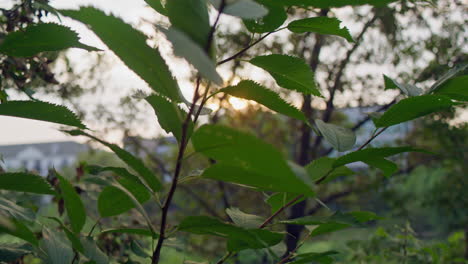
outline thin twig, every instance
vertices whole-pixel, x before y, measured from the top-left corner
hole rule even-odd
[[[221,264],[225,262],[231,255],[232,257],[233,252],[228,252],[215,264]]]
[[[273,219],[287,208],[292,205],[299,200],[305,196],[303,195],[299,195],[297,196],[284,205],[269,217],[258,227],[261,229],[265,228]]]
[[[385,131],[388,127],[385,127],[383,128],[378,132],[373,135],[361,146],[357,149],[357,151],[361,150],[369,144],[377,137]]]
[[[284,29],[286,28],[281,28],[274,31],[269,32],[262,36],[258,39],[252,43],[251,43],[233,55],[229,57],[218,62],[217,65],[221,65],[235,59],[240,56],[242,55],[248,50],[272,34]]]
[[[293,250],[289,252],[289,254],[278,262],[277,264],[283,264],[290,260],[300,247],[303,246],[303,245],[307,239],[311,236],[312,232],[309,232],[303,239]]]

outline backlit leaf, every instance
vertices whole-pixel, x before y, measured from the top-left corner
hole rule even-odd
[[[385,87],[385,89],[392,89],[397,88],[401,90],[405,95],[410,96],[417,96],[422,95],[424,91],[420,88],[410,84],[402,84],[384,75]]]
[[[180,143],[182,135],[182,125],[186,118],[187,114],[174,103],[169,101],[162,97],[158,95],[152,95],[144,99],[152,106],[158,118],[159,125],[168,133],[172,133]],[[193,124],[194,123],[190,122],[189,136],[193,129]]]
[[[83,203],[80,197],[70,182],[56,172],[56,176],[59,180],[59,184],[61,192],[62,198],[63,198],[68,217],[71,223],[72,230],[76,233],[80,233],[80,232],[84,225],[86,221],[86,211]]]
[[[202,76],[218,85],[222,85],[223,81],[221,77],[216,70],[216,65],[214,61],[210,58],[203,48],[196,43],[187,35],[181,31],[176,28],[172,27],[168,29],[160,28],[161,32],[165,34],[167,38],[172,44],[174,50],[174,54],[181,57],[185,58],[188,62],[194,66]]]
[[[250,0],[235,0],[230,2],[224,7],[223,13],[241,18],[246,19],[255,19],[265,17],[268,13],[268,9],[263,6],[256,1]],[[217,9],[219,9],[222,0],[211,0],[213,6]]]
[[[20,192],[24,192],[42,194],[55,194],[52,188],[46,180],[42,176],[27,173],[23,173],[19,172],[20,173],[0,173],[0,189]]]
[[[151,189],[151,190],[156,191],[161,190],[162,186],[157,177],[153,174],[151,170],[145,166],[142,160],[116,145],[107,142],[99,139],[83,131],[79,130],[72,130],[68,131],[63,131],[73,136],[85,136],[99,142],[100,143],[109,148],[123,161],[138,174],[141,178]]]
[[[226,211],[227,214],[236,226],[242,227],[245,228],[257,228],[262,224],[264,220],[263,218],[256,215],[248,214],[241,211],[240,209],[236,208],[227,208]]]
[[[312,94],[320,97],[321,95],[315,83],[314,74],[304,60],[299,58],[286,55],[272,54],[273,55],[258,56],[250,60],[250,63],[269,72],[271,76],[275,79],[278,85],[284,88],[297,91],[306,94]]]
[[[233,96],[249,100],[252,100],[272,110],[285,115],[304,121],[307,121],[303,113],[295,107],[290,104],[280,97],[277,93],[270,90],[252,81],[248,80],[244,80],[233,86],[229,86],[220,90],[220,92],[223,92]]]
[[[287,14],[282,4],[275,0],[256,0],[257,3],[259,3],[268,9],[268,13],[267,15],[257,19],[243,19],[244,24],[249,31],[255,33],[262,33],[269,32],[273,31],[282,25],[287,18]]]
[[[468,75],[463,75],[465,76],[456,77],[449,80],[444,83],[434,91],[434,94],[443,95],[450,97],[452,99],[462,101],[468,101]]]
[[[394,125],[411,120],[436,112],[440,111],[445,110],[456,104],[449,99],[451,98],[441,95],[423,95],[421,96],[417,96],[406,98],[391,106],[379,119],[374,122],[377,127],[385,127]]]
[[[85,49],[91,51],[99,50],[79,42],[79,38],[77,33],[73,31],[68,27],[52,23],[41,23],[39,24],[34,24],[30,25],[24,29],[13,32],[7,35],[0,44],[0,53],[6,54],[11,56],[20,57],[30,57],[40,52],[47,51],[57,51],[73,47]]]
[[[166,2],[166,6],[165,7],[168,12],[168,16],[172,26],[183,32],[202,48],[207,47],[207,43],[211,28],[210,25],[207,5],[206,0],[171,0]]]
[[[317,119],[315,122],[320,132],[327,142],[328,142],[337,150],[341,152],[351,149],[355,145],[356,141],[356,135],[352,130],[332,124],[325,123],[321,120]]]
[[[288,24],[288,29],[295,33],[299,33],[312,32],[320,34],[333,35],[340,36],[344,38],[350,42],[355,42],[346,27],[340,27],[341,21],[336,18],[322,17],[313,17],[304,19],[296,20]]]
[[[145,0],[145,2],[157,12],[162,15],[166,16],[168,15],[167,11],[163,5],[161,1],[163,0]]]
[[[101,11],[91,7],[82,7],[78,10],[60,10],[63,15],[68,16],[85,24],[134,72],[150,85],[149,86],[158,93],[167,97],[175,102],[181,102],[179,87],[168,67],[166,63],[161,56],[157,49],[153,49],[146,44],[147,39],[145,35],[120,19],[112,15],[107,15]],[[168,3],[176,1],[177,0],[173,0]]]
[[[8,101],[0,104],[0,115],[17,117],[49,122],[65,125],[77,127],[82,129],[86,129],[79,118],[70,110],[64,106],[52,104],[52,103],[37,101]]]
[[[340,157],[333,163],[333,167],[337,168],[347,164],[360,161],[365,163],[371,166],[376,167],[384,171],[385,176],[388,176],[394,173],[397,169],[396,165],[392,162],[385,159],[387,157],[406,152],[418,152],[429,153],[426,151],[407,146],[405,147],[395,147],[373,148],[368,148],[361,150],[355,151]]]
[[[250,186],[267,190],[305,194],[312,196],[315,195],[310,186],[300,178],[300,175],[296,175],[281,153],[271,145],[264,142],[249,134],[226,127],[215,125],[205,125],[198,129],[191,138],[196,151],[202,153],[208,157],[217,161],[218,163],[209,168],[204,172],[203,177],[211,178]]]
[[[428,92],[429,93],[437,93],[436,91],[441,88],[442,85],[446,82],[454,77],[460,73],[463,73],[468,67],[468,63],[464,63],[466,64],[456,65],[458,66],[454,67],[448,71],[437,80],[430,88]]]

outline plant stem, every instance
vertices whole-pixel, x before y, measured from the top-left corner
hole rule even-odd
[[[188,130],[192,114],[194,114],[194,123],[196,122],[203,106],[206,100],[202,100],[201,104],[196,112],[195,111],[196,104],[200,98],[201,77],[198,75],[192,102],[186,117],[182,125],[182,134],[179,147],[174,174],[169,192],[162,207],[162,213],[160,227],[160,232],[157,244],[152,256],[152,264],[156,264],[159,263],[162,248],[165,238],[167,219],[171,203],[176,190],[178,181],[182,168],[184,158],[184,154],[189,141],[188,134]],[[219,12],[213,25],[210,30],[205,48],[205,52],[209,52],[217,25],[227,2],[222,0],[220,5]],[[203,98],[207,97],[209,86],[208,86],[205,91]]]
[[[235,59],[240,56],[248,50],[254,46],[259,43],[270,35],[286,28],[281,28],[274,31],[269,32],[261,37],[259,39],[248,45],[233,55],[229,57],[218,62],[217,65],[221,65]]]
[[[305,196],[303,195],[299,195],[297,196],[291,200],[290,201],[275,212],[262,223],[259,227],[261,229],[265,228],[273,219],[287,208],[292,205],[299,200]]]
[[[311,235],[313,233],[309,232],[304,238],[293,250],[289,252],[289,254],[279,261],[277,264],[283,264],[290,260],[297,251],[305,242]]]
[[[225,262],[231,255],[232,257],[233,252],[228,252],[215,264],[221,264]]]
[[[184,154],[186,149],[187,141],[187,137],[189,124],[191,120],[191,116],[194,111],[196,103],[199,98],[200,77],[197,78],[197,83],[192,104],[188,113],[185,120],[182,125],[182,133],[176,164],[174,175],[171,186],[166,199],[164,203],[162,208],[162,212],[160,228],[160,232],[156,248],[152,256],[152,264],[156,264],[159,263],[162,246],[165,239],[166,223],[170,205],[172,201],[175,192],[182,167],[182,163]]]
[[[369,144],[377,137],[385,131],[388,127],[385,127],[378,132],[373,135],[361,146],[357,149],[357,151],[361,150]]]

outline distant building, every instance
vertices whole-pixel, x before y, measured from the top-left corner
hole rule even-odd
[[[7,145],[0,145],[0,156],[3,160],[1,163],[6,170],[25,169],[29,171],[34,171],[46,177],[50,168],[60,169],[68,166],[72,166],[76,161],[79,153],[87,151],[90,148],[86,145],[71,141],[67,141],[63,142],[53,142],[29,144]]]

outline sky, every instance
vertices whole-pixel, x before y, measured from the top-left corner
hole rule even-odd
[[[83,43],[103,49],[105,53],[111,57],[112,65],[111,69],[106,72],[106,80],[110,80],[106,85],[107,92],[112,92],[111,96],[96,96],[86,99],[87,104],[91,106],[95,103],[102,103],[104,99],[109,101],[109,105],[114,105],[118,106],[120,95],[125,95],[148,86],[116,58],[100,41],[96,36],[83,25],[68,18],[62,18],[61,23],[66,25],[78,32]],[[49,123],[17,118],[0,116],[0,145],[9,144],[55,141],[76,140],[76,138],[69,137],[58,131],[59,126]],[[144,19],[153,20],[156,13],[142,0],[56,0],[51,0],[50,5],[58,9],[75,9],[81,6],[91,5],[100,9],[114,14],[144,31],[153,29],[143,27],[138,23]],[[191,98],[192,84],[187,80],[191,70],[179,59],[171,58],[168,64],[172,72],[179,81],[182,91],[187,98]],[[76,65],[86,67],[85,59],[90,57],[87,51],[76,49],[71,49],[66,52],[71,61],[80,62]],[[346,12],[338,16],[349,29],[352,35],[356,35],[361,26],[347,22]],[[146,135],[155,135],[162,132],[153,117],[149,122],[153,122],[147,131]],[[369,69],[368,65],[363,65],[366,69],[362,71],[368,73],[371,69],[376,74],[385,73],[392,76],[388,69],[377,68]],[[163,55],[170,55],[170,46],[162,40],[158,47]],[[254,68],[250,75],[262,77],[259,79],[251,78],[260,82],[265,75],[259,70]],[[0,8],[8,8],[15,2],[11,0],[0,0]],[[106,139],[114,142],[119,140],[119,135],[114,136]],[[229,17],[223,17],[221,22],[229,25]],[[43,100],[54,102],[53,97],[41,98]],[[55,18],[49,18],[53,22],[60,22]],[[87,123],[92,129],[100,129]],[[466,119],[468,119],[468,113],[464,112]],[[221,75],[225,75],[221,68]]]
[[[11,144],[56,141],[76,140],[75,138],[69,137],[58,131],[59,126],[50,123],[18,118],[0,116],[0,145]],[[73,9],[86,5],[91,5],[106,11],[117,15],[129,23],[135,24],[143,18],[150,17],[154,15],[153,11],[146,6],[143,0],[132,1],[124,0],[100,0],[96,1],[78,0],[53,0],[49,3],[54,7],[60,9],[68,8]],[[81,42],[104,49],[106,48],[99,40],[99,39],[90,32],[81,24],[65,18],[61,20],[64,24],[71,27],[80,34]],[[142,82],[138,78],[123,65],[118,65],[113,71],[112,77],[115,81],[116,86],[124,84],[133,84],[136,82]],[[79,59],[84,51],[76,49],[70,49],[69,54],[72,58]],[[0,0],[0,8],[7,8],[15,2],[9,0]]]

